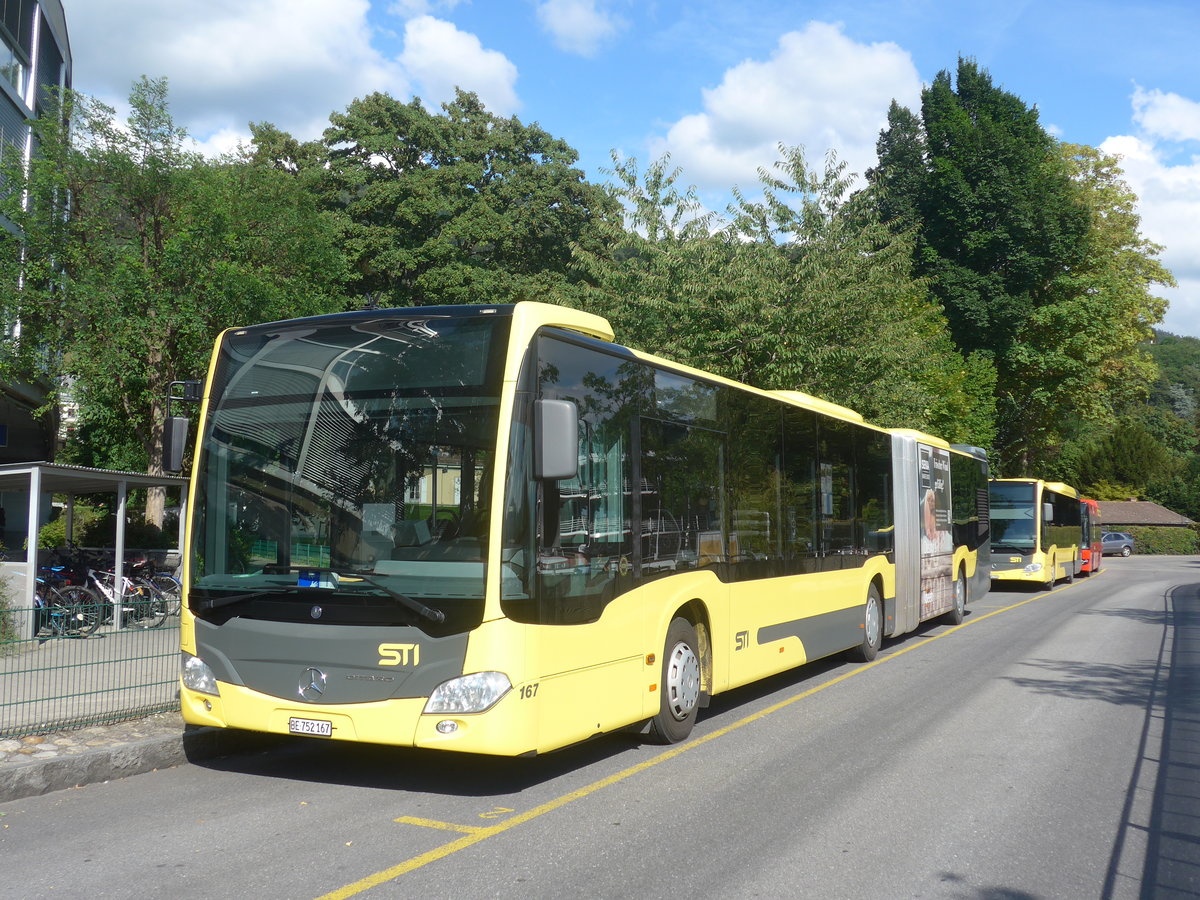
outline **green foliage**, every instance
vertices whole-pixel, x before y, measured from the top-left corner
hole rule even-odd
[[[176,545],[176,534],[167,532],[154,524],[134,519],[127,522],[125,532],[125,545],[130,548],[147,549],[168,549]],[[82,529],[79,543],[87,546],[110,547],[115,543],[116,516],[109,513],[91,522]]]
[[[7,576],[0,574],[0,656],[16,651],[16,645],[19,635],[17,624],[17,601],[10,582]]]
[[[614,156],[615,194],[628,212],[630,230],[610,228],[608,253],[579,252],[576,258],[594,288],[583,304],[608,318],[623,342],[763,388],[800,390],[855,408],[873,422],[934,430],[955,440],[990,442],[990,391],[977,390],[993,374],[986,353],[965,360],[954,351],[937,308],[927,302],[925,284],[911,275],[911,235],[891,233],[864,199],[850,197],[843,164],[831,157],[822,172],[809,171],[801,149],[783,147],[774,171],[761,173],[762,200],[750,200],[736,190],[737,202],[725,220],[701,209],[692,189],[680,189],[679,172],[660,159],[640,175],[635,161]]]
[[[1087,483],[1079,481],[1074,483],[1086,485],[1081,489],[1085,497],[1102,501],[1125,501],[1139,496],[1139,492],[1133,485],[1117,483],[1102,479],[1098,481]]]
[[[1155,331],[1155,340],[1147,349],[1160,373],[1150,393],[1148,404],[1130,403],[1122,412],[1121,421],[1138,421],[1153,437],[1171,460],[1170,466],[1147,474],[1141,491],[1131,491],[1200,522],[1200,419],[1197,415],[1196,390],[1200,385],[1200,340]]]
[[[1174,283],[1156,258],[1161,249],[1139,236],[1135,197],[1122,180],[1115,160],[1089,148],[1058,144],[1039,124],[1037,111],[998,87],[973,61],[960,59],[955,78],[943,70],[923,92],[920,117],[894,104],[878,144],[879,166],[868,174],[881,213],[899,232],[917,228],[913,257],[916,273],[929,279],[932,292],[944,310],[955,345],[963,354],[988,351],[995,367],[996,428],[995,463],[1004,474],[1039,474],[1053,465],[1067,435],[1065,423],[1111,424],[1124,405],[1144,396],[1155,371],[1140,346],[1163,313],[1165,303],[1151,294],[1153,285]]]
[[[345,112],[333,113],[322,144],[301,144],[270,126],[255,126],[255,158],[282,171],[292,172],[319,194],[323,207],[336,215],[343,231],[343,245],[354,271],[354,290],[389,306],[502,302],[545,298],[573,290],[569,265],[573,243],[595,244],[594,223],[616,213],[604,191],[586,182],[573,149],[538,126],[489,114],[474,94],[459,92],[440,115],[429,112],[417,98],[406,104],[380,92],[352,102]]]
[[[88,544],[94,546],[86,537],[88,530],[96,523],[102,520],[105,514],[103,510],[81,503],[76,503],[73,512],[73,542],[77,544]],[[38,548],[43,550],[61,548],[67,546],[67,536],[66,532],[67,516],[62,513],[40,528],[38,535]],[[108,543],[112,543],[111,538]]]
[[[1146,484],[1146,497],[1170,509],[1195,521],[1200,523],[1200,454],[1194,453],[1188,456],[1176,470],[1167,475],[1152,479]]]
[[[63,95],[64,107],[34,123],[41,151],[27,174],[17,166],[6,167],[4,177],[28,192],[32,203],[25,209],[16,189],[0,200],[1,211],[23,228],[24,242],[5,231],[0,237],[0,278],[23,287],[4,296],[5,313],[22,321],[22,340],[8,350],[9,373],[20,378],[45,359],[40,348],[54,347],[52,375],[70,377],[88,448],[73,455],[81,461],[160,472],[164,399],[170,382],[203,374],[214,338],[224,328],[243,323],[340,310],[346,305],[341,285],[347,276],[335,223],[293,177],[238,156],[209,162],[184,149],[185,134],[170,118],[165,80],[141,80],[132,88],[129,120],[118,124],[112,108],[73,93]],[[147,515],[161,517],[161,498]],[[61,123],[71,120],[69,136]]]
[[[1120,423],[1111,428],[1094,446],[1091,453],[1082,460],[1079,471],[1080,482],[1087,486],[1106,484],[1131,485],[1136,488],[1135,494],[1140,495],[1150,480],[1171,475],[1174,463],[1170,454],[1143,423],[1135,420]]]
[[[1191,555],[1200,552],[1200,540],[1196,529],[1192,527],[1135,526],[1121,529],[1133,537],[1135,544],[1135,553],[1142,555]]]
[[[74,508],[73,543],[81,546],[96,547],[112,547],[115,543],[116,516],[114,511],[99,506],[77,503]],[[177,533],[165,531],[159,527],[134,517],[127,521],[125,531],[125,543],[127,547],[142,549],[168,549],[176,546]],[[65,513],[57,516],[40,529],[38,537],[38,549],[55,549],[67,546],[66,519]]]
[[[1194,398],[1200,393],[1200,339],[1187,336],[1179,336],[1155,329],[1153,342],[1149,349],[1149,353],[1157,365],[1164,385],[1177,385]]]

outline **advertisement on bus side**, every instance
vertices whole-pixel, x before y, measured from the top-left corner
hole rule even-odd
[[[921,602],[921,618],[925,619],[951,607],[954,602],[952,570],[953,548],[950,472],[950,455],[948,450],[918,444],[919,475],[918,482],[921,516],[921,570],[920,580]]]

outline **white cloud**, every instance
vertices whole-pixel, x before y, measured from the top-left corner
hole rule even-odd
[[[455,86],[477,93],[490,112],[500,115],[508,115],[516,111],[520,105],[515,88],[517,67],[502,53],[484,48],[477,36],[459,30],[451,23],[428,16],[421,16],[407,22],[405,27],[404,48],[399,60],[405,70],[419,85],[421,98],[430,104],[437,104],[453,98]]]
[[[1139,198],[1138,208],[1143,236],[1165,247],[1161,259],[1180,285],[1161,292],[1171,302],[1163,326],[1167,331],[1200,337],[1200,155],[1178,161],[1181,141],[1200,139],[1200,104],[1177,95],[1139,89],[1133,95],[1134,121],[1143,128],[1142,134],[1110,137],[1099,146],[1102,151],[1120,157],[1126,180]]]
[[[1133,96],[1134,120],[1147,135],[1171,141],[1200,140],[1200,102],[1191,100],[1174,93],[1164,93],[1159,90],[1146,91],[1138,85]]]
[[[193,140],[190,149],[201,154],[206,157],[213,158],[235,152],[240,146],[249,143],[249,135],[240,129],[228,128],[223,128],[211,134],[203,140]]]
[[[543,28],[551,34],[557,46],[567,52],[591,58],[597,53],[601,44],[615,35],[625,24],[619,17],[597,9],[595,0],[545,0],[537,6],[537,17]]]
[[[387,12],[407,19],[400,58],[391,58],[378,47],[395,34],[375,31],[369,20],[370,0],[211,0],[205,3],[165,3],[160,0],[71,0],[67,10],[74,60],[74,87],[113,105],[123,114],[131,84],[142,75],[168,78],[171,113],[205,153],[223,152],[249,139],[249,121],[268,121],[304,140],[320,137],[331,112],[343,109],[354,99],[380,90],[403,100],[417,92],[434,106],[452,97],[455,85],[477,92],[492,112],[509,114],[520,106],[515,89],[517,68],[501,53],[483,48],[478,38],[426,13],[454,8],[461,0],[392,0]]]
[[[134,80],[142,75],[168,77],[172,115],[205,147],[221,133],[248,136],[248,121],[269,121],[306,139],[319,136],[331,111],[345,107],[352,99],[377,90],[403,97],[409,93],[408,81],[399,65],[384,58],[372,45],[368,0],[259,0],[253,3],[219,0],[202,3],[164,3],[159,0],[74,0],[66,6],[74,60],[74,87],[119,106]]]
[[[726,71],[721,85],[703,92],[703,111],[685,116],[671,126],[666,136],[651,141],[652,157],[670,151],[673,164],[682,167],[685,180],[704,190],[726,190],[735,184],[748,189],[757,184],[757,168],[770,166],[778,157],[777,144],[804,145],[810,164],[819,167],[826,151],[832,149],[859,175],[875,163],[875,145],[892,99],[915,109],[920,97],[921,81],[909,53],[892,43],[859,44],[846,36],[840,26],[812,21],[804,30],[783,34],[772,57],[765,61],[748,60]]]

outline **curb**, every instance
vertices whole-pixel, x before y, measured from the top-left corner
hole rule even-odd
[[[279,743],[281,736],[208,727],[185,726],[179,734],[150,737],[110,747],[99,748],[75,755],[0,768],[0,803],[108,781],[189,763],[266,749]]]

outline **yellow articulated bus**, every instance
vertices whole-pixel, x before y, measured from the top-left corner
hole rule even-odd
[[[352,312],[231,330],[220,336],[203,393],[186,536],[181,688],[183,714],[188,723],[498,755],[537,754],[640,723],[659,742],[683,741],[711,696],[840,651],[871,660],[884,640],[939,615],[954,623],[989,585],[987,455],[915,432],[874,428],[852,411],[803,394],[758,390],[616,345],[607,321],[545,303]]]
[[[992,580],[1026,582],[1050,588],[1060,579],[1072,580],[1083,568],[1083,549],[1086,545],[1081,500],[1076,489],[1066,484],[1026,478],[995,479],[991,482],[992,552]]]

